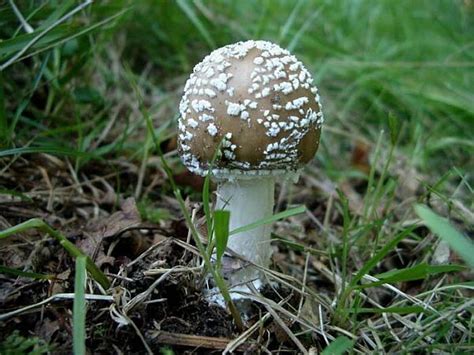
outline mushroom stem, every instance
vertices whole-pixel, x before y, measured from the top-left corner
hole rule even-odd
[[[218,185],[217,194],[216,209],[222,209],[230,211],[230,231],[258,221],[270,216],[273,214],[274,201],[274,187],[275,185],[273,177],[256,177],[251,179],[247,177],[243,179],[236,179],[222,183]],[[227,246],[229,249],[242,256],[247,260],[264,267],[269,267],[272,251],[270,245],[270,239],[271,225],[265,224],[247,231],[238,233],[230,236]],[[231,287],[238,284],[260,279],[258,270],[254,267],[247,266],[240,270],[228,275]],[[257,281],[254,285],[258,287],[262,283]],[[226,269],[225,260],[224,261],[224,269]]]

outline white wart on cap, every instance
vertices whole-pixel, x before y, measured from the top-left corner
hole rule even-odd
[[[180,106],[179,133],[179,151],[182,160],[189,170],[200,175],[206,175],[216,149],[222,140],[222,156],[213,164],[213,173],[216,177],[231,175],[276,175],[298,170],[312,158],[317,150],[323,117],[317,88],[313,84],[313,79],[305,66],[286,50],[270,42],[252,40],[228,45],[214,51],[197,64],[186,84]]]

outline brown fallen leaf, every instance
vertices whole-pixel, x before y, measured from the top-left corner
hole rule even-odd
[[[225,338],[219,337],[212,337],[204,336],[192,335],[177,333],[173,333],[162,331],[151,332],[150,336],[153,343],[158,344],[165,344],[179,346],[185,346],[199,348],[213,349],[222,350],[226,348],[226,347],[232,339]],[[251,344],[246,344],[244,343],[238,347],[237,351],[239,352],[249,350],[251,349]]]
[[[53,321],[48,318],[45,318],[43,322],[38,322],[39,329],[37,329],[36,333],[43,339],[48,342],[51,340],[54,335],[60,328],[59,322],[56,320]]]
[[[77,242],[78,246],[88,255],[94,260],[99,267],[105,263],[112,264],[115,258],[105,255],[102,243],[104,239],[118,235],[130,229],[139,227],[141,224],[141,218],[135,202],[134,198],[127,198],[121,205],[121,210],[114,213],[108,217],[88,227],[84,232],[85,237]]]
[[[352,166],[363,173],[368,174],[370,170],[369,155],[370,150],[370,146],[366,143],[358,140],[355,144],[354,148],[352,152],[351,161]]]
[[[89,234],[97,238],[101,239],[114,236],[128,229],[139,226],[141,222],[141,218],[135,202],[135,198],[129,198],[121,203],[121,210],[114,213],[108,217],[98,222],[98,224],[91,226],[88,233]]]

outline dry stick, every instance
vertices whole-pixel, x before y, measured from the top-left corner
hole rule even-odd
[[[230,344],[231,340],[227,338],[215,337],[201,336],[177,333],[173,333],[161,331],[157,331],[157,333],[153,341],[159,344],[165,344],[183,346],[198,348],[217,349],[219,350],[224,349]],[[240,344],[238,350],[244,351],[250,348],[244,344]]]

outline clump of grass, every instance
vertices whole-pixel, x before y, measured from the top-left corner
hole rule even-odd
[[[49,344],[45,343],[41,338],[37,337],[31,337],[27,338],[20,335],[18,331],[15,331],[7,337],[4,341],[0,343],[0,350],[2,354],[32,354],[36,355],[47,354],[54,350]]]

